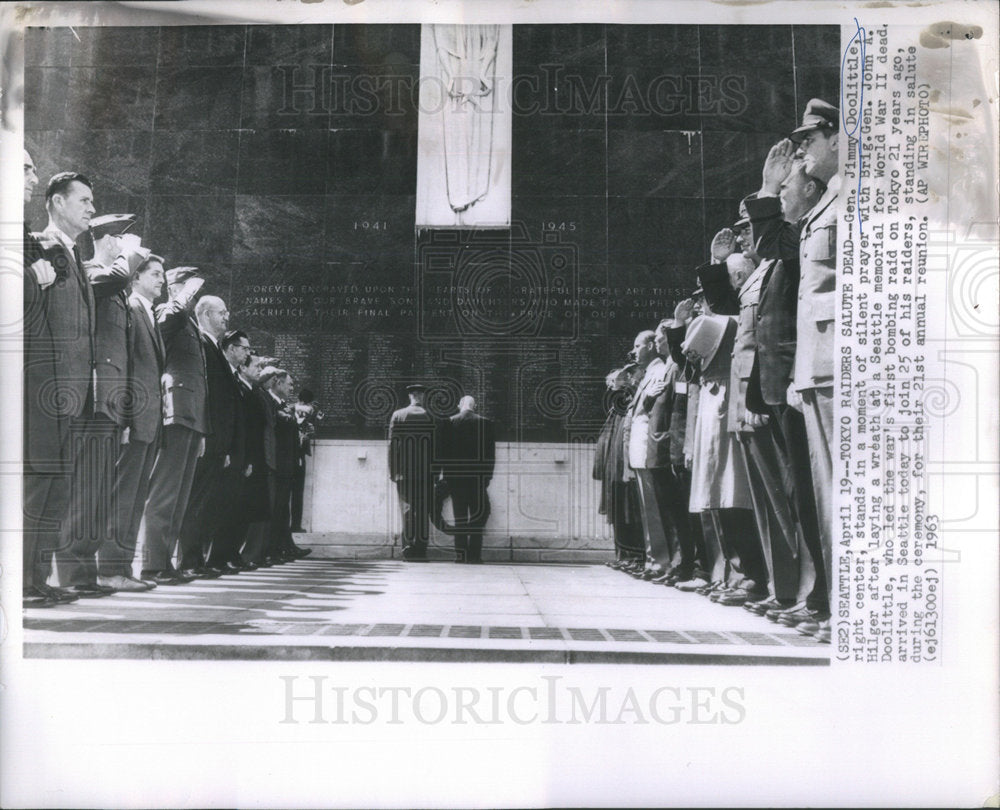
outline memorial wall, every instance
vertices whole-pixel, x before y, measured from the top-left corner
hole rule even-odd
[[[130,28],[29,30],[26,45],[26,143],[44,181],[56,171],[79,170],[93,179],[97,211],[137,213],[136,232],[171,265],[197,265],[231,310],[231,327],[245,329],[257,350],[280,357],[300,386],[313,388],[326,415],[319,436],[332,439],[379,439],[408,382],[428,383],[430,409],[452,414],[462,393],[475,395],[503,441],[578,442],[594,438],[607,410],[603,376],[623,360],[636,332],[653,327],[696,287],[693,268],[704,260],[713,233],[735,221],[739,199],[760,185],[760,168],[770,145],[790,131],[809,97],[837,100],[839,93],[839,28],[832,26],[669,26],[545,25],[512,27],[510,228],[486,230],[418,229],[415,224],[421,31],[417,24]],[[33,226],[44,227],[43,194],[28,209]]]

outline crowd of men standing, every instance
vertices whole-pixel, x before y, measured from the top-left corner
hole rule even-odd
[[[612,525],[617,554],[611,565],[636,577],[702,595],[723,606],[738,606],[829,644],[833,513],[832,456],[834,341],[839,110],[816,98],[808,103],[800,126],[770,150],[764,165],[762,187],[742,201],[738,220],[713,238],[710,261],[696,269],[699,287],[669,318],[637,336],[627,365],[608,374],[607,384],[616,396],[599,443],[594,473],[602,482],[601,511]]]
[[[23,599],[25,608],[44,608],[126,591],[143,591],[280,564],[309,554],[292,541],[290,505],[304,462],[302,438],[309,434],[308,411],[296,411],[291,377],[274,358],[255,355],[246,332],[229,329],[229,314],[222,298],[202,294],[204,282],[195,267],[165,268],[163,259],[127,232],[136,219],[124,213],[96,217],[94,186],[83,174],[62,171],[45,185],[46,228],[39,233],[24,229],[24,510]],[[26,151],[24,201],[29,202],[39,179]]]

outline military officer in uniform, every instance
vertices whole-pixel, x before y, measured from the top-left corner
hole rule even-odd
[[[760,255],[777,258],[797,254],[801,263],[797,316],[797,342],[793,379],[788,391],[789,403],[802,409],[807,431],[814,491],[828,588],[832,587],[833,484],[832,472],[834,337],[836,294],[837,199],[840,187],[838,151],[840,113],[835,107],[817,98],[807,103],[801,126],[771,149],[764,167],[764,181],[756,201],[747,201]],[[806,173],[826,184],[826,190],[818,202],[795,226],[782,221],[779,191],[795,157],[802,159]],[[819,641],[830,642],[829,618],[805,605],[796,614],[800,631],[811,631]]]
[[[402,515],[403,541],[402,559],[409,561],[422,561],[427,559],[427,547],[429,539],[429,519],[433,504],[433,470],[435,455],[435,421],[424,407],[426,388],[423,384],[413,384],[406,387],[410,404],[392,413],[388,431],[390,479],[395,483]]]

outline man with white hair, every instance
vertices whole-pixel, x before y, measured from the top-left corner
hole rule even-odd
[[[226,470],[233,464],[240,465],[242,458],[243,437],[238,425],[237,412],[240,407],[240,396],[235,375],[223,352],[220,342],[228,329],[229,313],[224,301],[217,296],[205,295],[198,301],[195,310],[205,362],[209,432],[206,436],[204,452],[197,462],[190,497],[180,532],[180,568],[183,575],[204,578],[217,578],[222,572],[205,564],[208,546],[214,540],[222,510],[233,507],[219,503],[219,496]]]
[[[493,476],[495,465],[495,440],[493,423],[476,412],[476,400],[467,394],[459,400],[459,412],[444,423],[442,470],[450,491],[455,521],[454,541],[457,563],[482,564],[483,532],[491,511],[487,489]]]

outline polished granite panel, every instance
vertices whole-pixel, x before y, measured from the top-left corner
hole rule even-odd
[[[166,26],[161,29],[159,65],[164,66],[238,66],[243,64],[247,26]]]
[[[607,126],[609,130],[697,130],[701,128],[701,115],[704,110],[712,108],[700,90],[698,64],[682,64],[661,66],[640,63],[632,65],[609,66],[608,105]]]
[[[247,66],[243,71],[240,127],[252,129],[326,129],[330,119],[330,67],[321,65],[305,65],[283,64],[270,66]]]
[[[246,64],[267,66],[278,65],[327,65],[331,64],[333,26],[326,24],[312,25],[247,25],[246,56]]]
[[[416,187],[417,147],[417,136],[415,132],[395,131],[382,131],[367,129],[335,129],[328,133],[328,157],[326,190],[328,194],[370,195],[411,195]]]
[[[615,197],[698,197],[702,192],[702,134],[698,132],[656,131],[626,131],[613,131],[608,134],[607,168],[608,174],[608,195]]]
[[[53,174],[62,171],[82,171],[94,184],[94,191],[98,198],[106,191],[112,190],[142,196],[149,189],[151,134],[146,132],[123,130],[103,130],[90,132],[86,139],[67,138],[62,131],[30,131],[25,134],[25,147],[32,156],[41,182],[34,194],[39,201],[44,197],[44,185]]]
[[[758,132],[780,130],[791,124],[794,118],[795,96],[794,68],[790,63],[778,61],[767,66],[750,66],[739,61],[726,64],[703,64],[702,80],[718,85],[718,91],[713,90],[711,111],[702,115],[703,128],[707,130]]]
[[[810,65],[796,69],[795,80],[796,94],[799,108],[796,112],[797,123],[801,121],[801,117],[809,100],[813,98],[819,98],[839,108],[841,87],[840,78],[840,71],[838,66],[814,66]]]
[[[420,64],[420,52],[421,32],[419,24],[380,25],[339,24],[334,26],[333,37],[333,63],[337,65],[380,65],[388,63],[403,63]]]
[[[514,116],[529,120],[534,125],[576,130],[604,130],[605,119],[612,102],[608,94],[612,82],[603,65],[543,63],[539,65],[526,67],[517,77],[519,84],[513,90],[512,102]]]
[[[330,127],[334,129],[353,128],[411,132],[417,132],[419,93],[419,64],[338,65],[334,66],[330,75],[329,107],[330,111]]]
[[[375,266],[410,267],[413,261],[414,239],[415,197],[404,195],[354,195],[338,194],[327,196],[325,202],[325,254],[328,260],[355,262],[361,262]]]
[[[242,71],[241,67],[172,67],[159,69],[157,77],[157,99],[155,125],[156,129],[197,130],[237,129],[240,124],[240,114]]]
[[[151,67],[75,67],[69,69],[66,111],[63,128],[78,130],[119,129],[151,129],[155,104],[155,68]]]
[[[149,203],[150,246],[166,259],[167,267],[184,264],[213,268],[229,265],[232,255],[232,245],[235,223],[233,197],[205,196],[178,196],[152,195]]]
[[[117,27],[95,26],[74,26],[72,30],[76,37],[72,39],[71,59],[74,66],[155,66],[157,62],[161,29],[157,27]]]
[[[327,153],[326,148],[326,133],[322,131],[282,130],[243,131],[240,138],[238,191],[242,194],[322,194],[325,190]]]
[[[816,26],[796,25],[792,27],[795,61],[797,67],[812,66],[839,67],[842,53],[840,26],[834,25]]]
[[[582,264],[577,269],[576,299],[576,334],[583,336],[608,336],[609,326],[616,303],[609,294],[608,287],[609,269],[608,265]]]
[[[547,25],[514,25],[513,30],[513,55],[515,70],[533,67],[543,63],[570,65],[592,64],[602,66],[605,62],[605,30],[615,27],[599,24]]]
[[[234,194],[236,189],[238,146],[239,133],[234,131],[158,130],[153,133],[152,192],[158,194]]]
[[[245,262],[256,260],[281,267],[296,260],[308,260],[312,267],[320,266],[324,258],[323,248],[324,242],[324,198],[320,196],[288,196],[240,195],[236,197],[235,228],[233,235],[233,261]]]
[[[614,237],[607,230],[608,201],[603,197],[516,197],[512,202],[512,221],[524,226],[527,245],[539,248],[544,256],[556,246],[563,246],[571,251],[572,262],[576,265],[583,264],[605,264],[607,260],[608,239]]]
[[[774,25],[700,25],[699,30],[700,60],[703,65],[738,63],[756,67],[779,63],[792,65],[792,26]]]
[[[610,198],[609,203],[609,232],[608,263],[612,266],[617,264],[636,265],[684,264],[699,262],[704,250],[702,203],[700,199],[662,198],[635,199],[631,198]]]
[[[605,26],[607,31],[607,60],[609,65],[653,65],[670,72],[688,72],[692,69],[696,70],[699,60],[699,27],[695,25],[609,25]]]
[[[730,197],[738,200],[759,189],[762,181],[761,174],[766,157],[771,147],[786,136],[788,132],[732,132],[708,131],[703,134],[706,158],[704,168],[704,192],[707,197]]]
[[[517,147],[514,151],[512,169],[512,193],[515,197],[544,195],[552,197],[563,197],[581,195],[604,195],[606,187],[606,133],[602,130],[573,130],[551,125],[551,118],[537,116],[533,117],[514,117],[513,140]]]

